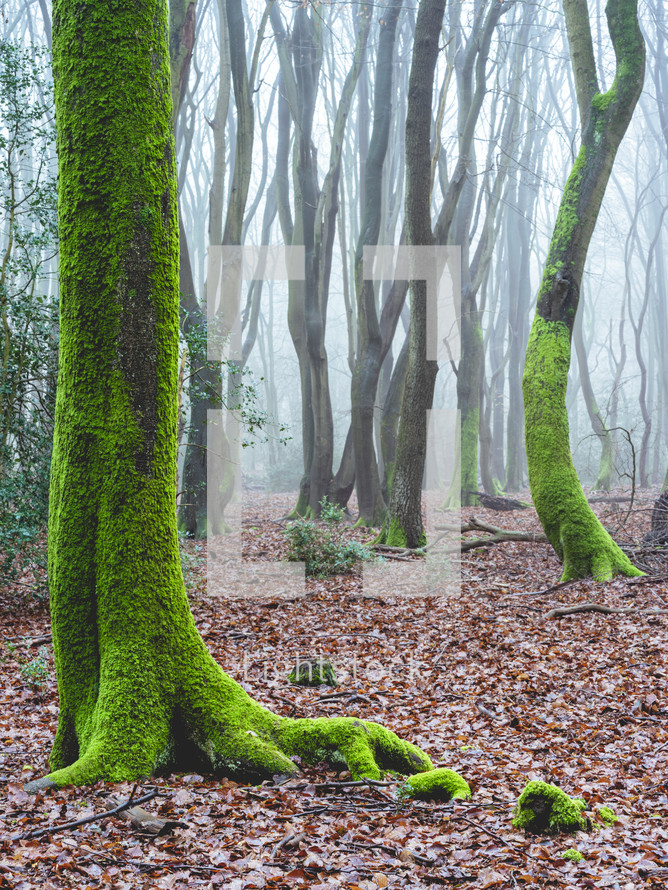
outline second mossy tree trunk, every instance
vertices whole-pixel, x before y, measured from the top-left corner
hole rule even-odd
[[[637,0],[607,0],[606,13],[617,64],[613,85],[602,95],[599,90],[586,0],[563,0],[582,128],[582,144],[563,194],[551,243],[527,350],[523,383],[529,480],[534,504],[544,529],[563,564],[562,581],[590,575],[603,581],[618,572],[628,575],[641,574],[611,538],[588,505],[572,461],[565,396],[571,356],[571,339],[587,252],[616,154],[643,86],[645,50],[637,19]]]
[[[178,342],[178,229],[165,0],[90,0],[83,6],[74,0],[55,0],[53,49],[59,182],[61,320],[59,370],[49,515],[49,574],[52,626],[60,705],[58,728],[50,761],[51,775],[30,784],[29,789],[104,781],[138,780],[158,771],[204,769],[242,780],[296,774],[295,760],[346,764],[355,777],[379,778],[382,768],[411,774],[432,768],[426,754],[378,724],[350,718],[299,720],[282,718],[259,705],[215,663],[202,641],[190,613],[181,572],[175,516]]]

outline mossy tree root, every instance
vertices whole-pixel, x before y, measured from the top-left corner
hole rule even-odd
[[[119,669],[103,669],[99,695],[91,707],[81,706],[75,715],[63,709],[50,763],[52,771],[46,779],[51,786],[92,784],[97,781],[131,781],[175,770],[195,770],[246,782],[257,782],[277,776],[293,776],[300,772],[294,757],[309,765],[322,761],[350,770],[354,778],[379,779],[385,769],[410,775],[432,769],[428,755],[377,723],[350,718],[289,719],[278,716],[254,701],[211,657],[192,626],[189,641],[182,640],[179,656],[173,649],[168,659],[152,659],[148,650],[141,656],[113,661]]]
[[[415,544],[411,545],[410,541],[411,535],[403,526],[400,519],[396,516],[388,520],[387,516],[380,532],[373,543],[377,545],[410,549],[418,549],[426,546],[427,542],[427,537],[423,528]]]

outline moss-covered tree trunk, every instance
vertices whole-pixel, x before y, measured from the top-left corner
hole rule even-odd
[[[480,424],[480,391],[481,379],[484,372],[484,352],[481,322],[481,313],[476,304],[475,296],[462,293],[461,344],[461,358],[458,370],[457,383],[458,406],[461,412],[461,474],[460,481],[462,505],[472,505],[478,503],[478,443]]]
[[[533,500],[545,532],[564,565],[563,580],[590,575],[605,580],[617,571],[627,575],[640,574],[609,536],[588,505],[571,459],[565,397],[571,353],[571,338],[586,255],[617,149],[628,125],[643,84],[645,51],[637,20],[637,0],[607,0],[606,15],[617,62],[615,80],[606,94],[599,93],[586,0],[563,0],[582,128],[582,144],[562,197],[538,299],[537,309],[529,340],[523,382],[529,479]]]
[[[178,328],[178,233],[165,0],[139,0],[135,3],[55,0],[54,64],[59,172],[61,336],[49,527],[49,573],[53,635],[61,709],[48,775],[29,788],[139,778],[167,768],[206,769],[237,778],[259,779],[298,771],[291,757],[347,763],[354,775],[378,777],[381,767],[416,773],[432,766],[427,756],[379,725],[347,718],[297,721],[278,717],[252,700],[212,659],[195,628],[184,590],[177,545],[175,499]]]

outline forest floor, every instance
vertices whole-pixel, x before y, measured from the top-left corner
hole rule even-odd
[[[221,665],[257,699],[280,714],[294,716],[351,715],[381,722],[426,750],[436,765],[450,766],[467,778],[473,793],[471,802],[431,803],[404,800],[399,781],[383,786],[358,785],[323,765],[305,769],[303,777],[280,785],[245,786],[195,775],[175,775],[142,783],[135,796],[157,788],[158,796],[145,809],[173,822],[162,837],[147,836],[117,816],[61,831],[63,823],[103,812],[109,793],[129,795],[132,786],[98,786],[27,795],[23,783],[44,774],[57,720],[57,694],[50,643],[30,645],[50,633],[47,603],[29,593],[30,566],[18,585],[0,593],[0,888],[230,888],[424,888],[434,886],[484,888],[668,888],[668,613],[668,581],[647,579],[580,582],[545,592],[558,581],[561,567],[548,544],[505,543],[463,554],[461,594],[408,600],[365,596],[359,574],[307,581],[306,594],[288,603],[270,599],[235,601],[206,595],[206,544],[186,542],[182,551],[191,603],[200,631]],[[527,780],[536,778],[557,784],[572,796],[584,797],[593,823],[602,804],[620,817],[615,826],[548,838],[527,835],[512,828],[512,809]],[[266,558],[285,551],[283,513],[293,498],[283,495],[262,501],[245,516],[245,552]],[[321,655],[332,660],[341,682],[337,689],[297,687],[286,680],[297,656]],[[477,507],[461,511],[500,527],[540,531],[533,509],[498,514]],[[648,529],[652,495],[644,494],[617,539],[637,542]],[[544,616],[553,607],[590,601],[629,611],[606,614],[586,612],[552,620]],[[624,514],[607,504],[595,507],[610,526]],[[578,864],[562,858],[568,848],[578,849],[585,857]],[[29,833],[47,826],[55,832],[31,839]],[[349,531],[351,537],[370,539],[366,531]]]

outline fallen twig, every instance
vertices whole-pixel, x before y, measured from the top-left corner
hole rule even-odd
[[[339,849],[347,849],[355,853],[361,850],[372,850],[376,849],[386,853],[396,859],[401,859],[401,851],[388,845],[380,843],[364,843],[357,841],[353,841],[352,843],[339,845]],[[413,860],[421,865],[433,865],[434,860],[423,856],[407,846],[405,849],[409,852]]]
[[[111,809],[104,812],[99,813],[73,821],[36,830],[29,831],[17,838],[19,840],[38,837],[43,835],[56,833],[64,831],[87,824],[102,820],[111,816],[118,815],[133,804],[137,805],[154,799],[158,794],[158,790],[154,790],[133,801],[132,793],[127,800]]]
[[[544,615],[545,620],[550,619],[563,617],[572,614],[587,612],[596,612],[606,614],[620,614],[638,611],[633,607],[621,609],[613,608],[597,603],[588,602],[570,606],[554,608]]]
[[[479,830],[506,846],[510,847],[517,846],[512,842],[506,840],[499,835],[495,833],[461,813],[456,813],[451,817],[454,819],[460,819],[475,828]]]
[[[367,704],[371,704],[371,700],[366,696],[356,693],[348,693],[347,698],[346,705],[359,701]],[[326,697],[322,697],[317,700],[325,705],[335,705],[339,703],[337,700],[327,700]]]
[[[663,581],[668,580],[668,574],[662,574],[654,575],[648,574],[644,576],[632,578],[626,582],[630,585],[638,585]]]
[[[274,859],[278,852],[285,846],[298,846],[301,841],[306,837],[305,833],[292,833],[287,835],[280,841],[276,844],[272,850],[270,859]]]
[[[584,579],[573,579],[568,581],[557,583],[557,584],[542,590],[534,591],[522,591],[508,595],[515,597],[524,596],[535,596],[544,595],[573,585],[583,580]]]

